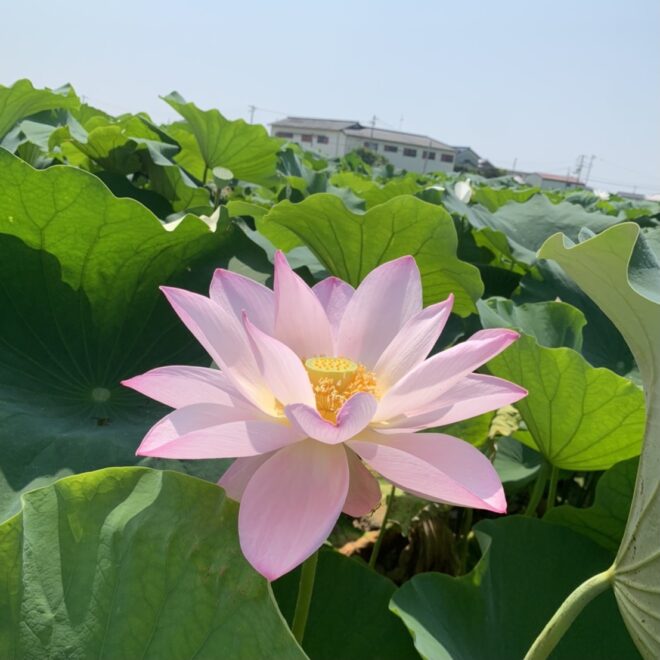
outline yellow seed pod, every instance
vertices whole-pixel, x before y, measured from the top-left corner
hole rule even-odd
[[[340,357],[334,357],[318,356],[306,360],[305,365],[311,381],[313,385],[318,385],[321,380],[327,378],[331,379],[336,387],[340,387],[349,382],[357,372],[358,364],[346,358]]]

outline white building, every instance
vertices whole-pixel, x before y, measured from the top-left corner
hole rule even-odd
[[[337,158],[359,148],[367,148],[383,156],[397,168],[420,173],[436,171],[453,172],[455,153],[455,148],[426,136],[378,128],[366,127],[355,121],[322,119],[299,117],[288,117],[271,123],[271,134],[299,144],[306,149],[315,151],[326,157]]]
[[[455,161],[455,168],[458,170],[465,170],[475,172],[479,170],[481,158],[472,148],[465,146],[457,146],[453,148],[456,150]]]
[[[538,187],[542,189],[559,189],[561,190],[575,188],[585,188],[586,184],[577,178],[565,175],[560,175],[545,173],[521,173],[517,172],[514,174],[519,174],[525,182],[531,186]]]

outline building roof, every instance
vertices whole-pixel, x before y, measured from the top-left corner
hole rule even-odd
[[[281,127],[292,127],[308,129],[329,130],[342,130],[348,128],[361,128],[359,122],[351,120],[342,120],[302,117],[287,117],[271,123],[272,126]]]
[[[446,144],[424,135],[415,134],[398,131],[367,127],[361,127],[358,129],[348,128],[343,131],[348,135],[363,138],[369,140],[375,140],[400,144],[422,147],[453,151],[454,148]]]
[[[471,147],[467,146],[453,146],[453,150],[454,149],[458,152],[460,152],[471,151],[475,156],[479,158],[479,156]]]
[[[577,178],[565,175],[560,175],[548,173],[534,172],[544,180],[556,181],[560,182],[576,184],[580,185],[584,185],[582,181]]]
[[[369,140],[374,140],[423,147],[454,151],[453,147],[427,136],[386,129],[366,127],[362,125],[357,121],[302,117],[287,117],[271,123],[271,126],[278,128],[296,128],[304,130],[325,130],[342,131],[348,135]]]

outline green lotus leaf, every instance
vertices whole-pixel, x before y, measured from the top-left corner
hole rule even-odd
[[[390,599],[396,588],[390,580],[370,569],[363,563],[330,550],[322,550],[320,554],[308,622],[302,646],[312,660],[335,660],[339,658],[368,658],[372,660],[411,660],[418,657],[411,639],[402,623],[387,609]],[[273,589],[282,613],[290,623],[293,618],[300,576],[299,568],[273,583]]]
[[[594,503],[591,507],[581,508],[569,505],[563,505],[552,509],[544,516],[544,520],[569,527],[587,536],[614,554],[620,545],[630,508],[638,466],[638,459],[634,458],[616,464],[603,474],[596,486]]]
[[[425,658],[436,660],[509,660],[521,658],[548,618],[575,586],[594,573],[606,569],[613,559],[610,554],[587,538],[566,528],[535,519],[515,517],[479,522],[474,529],[483,553],[480,561],[470,573],[457,579],[437,572],[416,575],[393,594],[390,608],[401,617],[413,636],[417,650]],[[553,660],[584,658],[635,658],[635,650],[618,615],[613,597],[610,592],[603,595],[582,613],[555,650]]]
[[[276,155],[280,148],[280,141],[269,137],[263,126],[247,124],[243,119],[232,121],[227,119],[217,110],[201,110],[192,103],[185,101],[177,92],[173,92],[163,99],[186,120],[186,124],[175,124],[165,129],[181,144],[182,152],[177,161],[200,180],[204,181],[213,168],[219,166],[230,170],[236,178],[256,183],[268,183],[274,179],[277,162]]]
[[[11,87],[0,86],[0,140],[5,137],[9,130],[20,120],[24,118],[46,110],[65,108],[75,108],[81,103],[71,87],[65,86],[58,90],[42,89],[35,89],[30,81],[26,79],[16,81]]]
[[[24,495],[22,511],[0,526],[0,656],[4,658],[208,658],[305,658],[279,612],[267,581],[255,572],[242,556],[237,537],[237,504],[228,499],[218,486],[180,474],[139,468],[112,468],[70,477]]]
[[[660,529],[660,344],[660,266],[654,253],[639,236],[639,226],[633,223],[624,223],[574,246],[559,234],[550,238],[539,252],[541,257],[557,261],[562,267],[608,316],[621,332],[632,351],[639,368],[646,396],[647,414],[645,438],[629,517],[615,563],[614,588],[618,604],[629,631],[643,656],[650,659],[660,657],[660,590],[658,578],[660,574],[660,552],[658,548]]]
[[[618,462],[636,456],[640,453],[645,420],[644,395],[636,385],[606,369],[591,367],[580,354],[568,348],[547,348],[539,345],[533,337],[524,335],[510,347],[488,363],[488,370],[494,375],[518,383],[527,389],[529,394],[516,404],[530,433],[519,437],[538,451],[554,466],[570,470],[605,470]]]
[[[198,218],[188,217],[171,233],[142,205],[130,199],[116,199],[98,178],[75,168],[59,166],[37,171],[4,150],[0,150],[0,304],[7,313],[0,314],[0,400],[0,519],[17,510],[19,493],[64,475],[112,465],[131,465],[138,460],[133,453],[145,432],[167,409],[120,386],[120,380],[164,364],[209,364],[209,358],[176,317],[157,288],[164,283],[206,292],[215,266],[226,266],[252,276],[266,278],[272,270],[264,255],[239,229],[225,221],[213,232]],[[209,479],[216,479],[227,462],[166,462],[169,467],[191,470]]]
[[[494,297],[486,300],[479,300],[477,305],[481,321],[484,328],[506,327],[518,330],[534,337],[541,346],[553,348],[560,347],[568,347],[577,351],[581,350],[583,340],[582,331],[586,323],[586,319],[580,310],[566,303],[560,302],[547,302],[516,305],[510,300],[498,297]]]
[[[384,262],[405,255],[414,256],[420,269],[424,288],[424,303],[429,304],[444,299],[452,292],[455,296],[454,312],[464,317],[475,310],[474,301],[478,299],[483,291],[483,284],[475,267],[458,259],[456,255],[457,241],[453,220],[445,210],[411,196],[399,196],[375,207],[362,214],[353,213],[335,196],[328,194],[316,194],[295,205],[287,201],[276,204],[264,218],[257,222],[257,228],[280,249],[287,251],[304,244],[311,249],[328,271],[355,286],[373,269]]]

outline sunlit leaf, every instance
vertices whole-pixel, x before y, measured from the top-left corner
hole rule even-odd
[[[243,119],[232,121],[227,119],[217,110],[213,109],[205,111],[198,108],[191,102],[187,102],[175,91],[163,99],[188,122],[185,126],[178,125],[172,136],[180,142],[186,131],[194,138],[194,142],[188,139],[181,144],[183,151],[178,161],[200,179],[204,181],[204,172],[219,166],[230,170],[236,178],[257,183],[270,181],[274,177],[277,162],[276,154],[280,147],[280,141],[269,137],[263,126],[247,124]]]
[[[591,367],[580,354],[568,348],[548,348],[539,345],[533,337],[524,335],[510,347],[488,363],[488,369],[493,375],[513,381],[526,388],[530,394],[516,404],[531,434],[522,436],[554,466],[571,470],[604,470],[623,460],[640,454],[645,418],[644,398],[640,389],[630,381],[606,369]]]
[[[232,225],[225,223],[212,234],[205,223],[189,216],[171,233],[144,206],[130,199],[116,199],[99,179],[78,169],[60,166],[38,171],[0,149],[0,307],[0,338],[0,519],[17,510],[19,493],[63,475],[111,465],[135,464],[135,450],[144,433],[167,409],[120,386],[121,380],[162,364],[209,364],[210,359],[169,308],[157,287],[167,283],[206,292],[213,268],[223,265],[256,277],[259,266],[265,278],[272,270],[263,253]],[[203,462],[167,462],[168,466],[195,470],[209,478],[217,478],[223,463]]]
[[[540,251],[541,257],[555,260],[603,310],[622,333],[634,355],[643,380],[647,404],[647,426],[630,514],[622,542],[616,558],[614,589],[619,606],[627,626],[641,653],[647,658],[660,658],[660,589],[658,585],[660,570],[660,553],[658,542],[660,535],[660,363],[660,268],[654,253],[638,238],[640,231],[636,224],[626,223],[574,246],[559,234],[550,238]]]
[[[295,205],[285,201],[278,204],[256,225],[277,247],[287,251],[301,245],[307,245],[331,273],[356,286],[373,269],[380,264],[403,255],[414,255],[421,272],[424,289],[424,303],[429,304],[444,299],[452,292],[456,297],[454,311],[464,317],[475,310],[474,302],[483,293],[483,284],[475,267],[458,259],[456,255],[457,241],[453,220],[442,208],[421,201],[411,196],[401,196],[379,205],[362,214],[351,213],[337,197],[327,194],[317,194]]]
[[[45,110],[64,108],[74,108],[78,106],[80,101],[71,87],[66,86],[58,90],[42,89],[35,89],[30,81],[25,78],[16,82],[10,87],[0,86],[0,141],[19,120]]]
[[[274,603],[268,583],[252,569],[242,555],[237,538],[237,504],[228,499],[219,487],[181,474],[137,468],[113,468],[71,477],[25,495],[21,512],[0,526],[0,656],[4,658],[191,658],[304,658]]]

